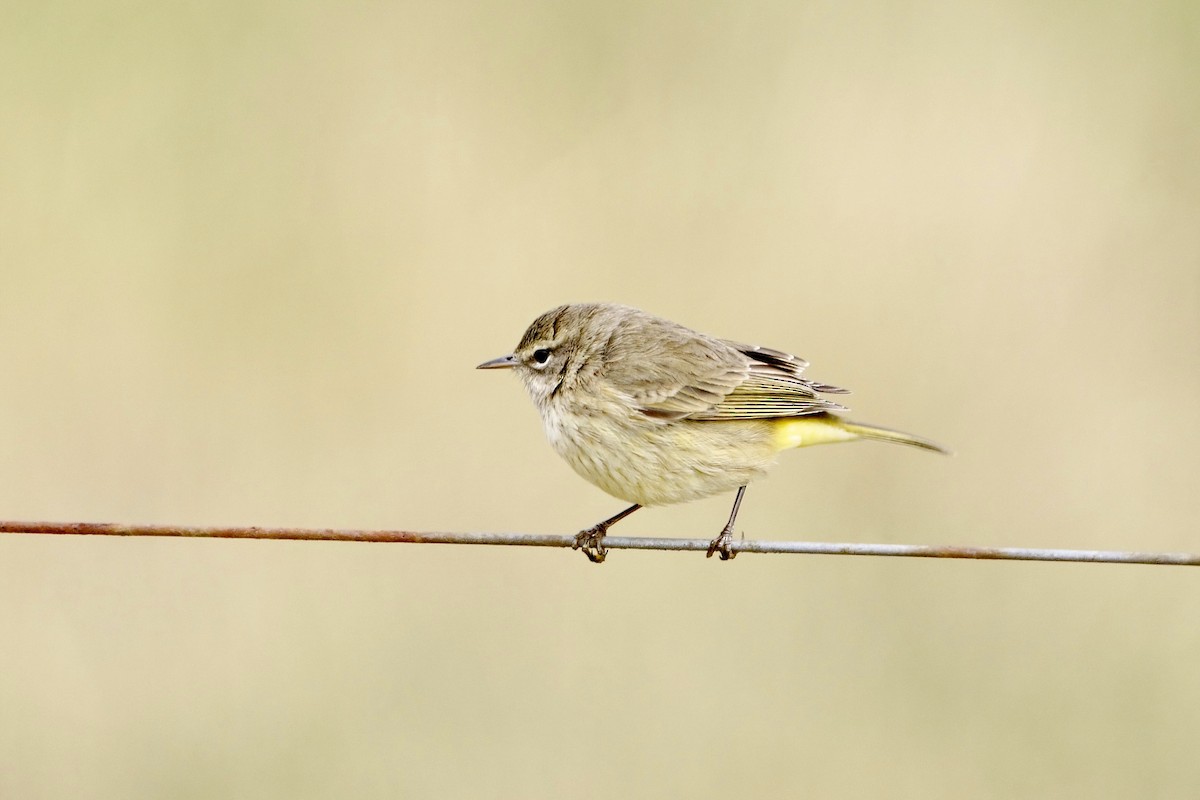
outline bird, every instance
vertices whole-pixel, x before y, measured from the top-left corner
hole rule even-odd
[[[610,527],[641,508],[674,504],[737,490],[729,520],[709,545],[707,557],[734,558],[733,528],[747,485],[767,472],[781,451],[799,447],[864,439],[898,443],[949,455],[948,449],[926,438],[883,427],[848,420],[839,414],[849,409],[830,398],[848,394],[848,390],[804,377],[808,361],[780,350],[711,336],[629,306],[607,303],[576,303],[555,307],[533,320],[511,353],[479,364],[476,369],[515,371],[537,409],[550,445],[580,476],[611,495],[633,505],[577,534],[574,545],[596,564],[605,560],[604,537]]]

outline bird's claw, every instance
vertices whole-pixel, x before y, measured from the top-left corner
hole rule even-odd
[[[733,538],[732,531],[727,527],[715,538],[711,541],[705,557],[710,558],[715,554],[719,555],[721,560],[732,560],[737,554],[733,547]]]
[[[602,563],[605,559],[608,550],[603,546],[603,540],[606,534],[606,526],[596,525],[577,534],[572,549],[581,549],[592,563]]]

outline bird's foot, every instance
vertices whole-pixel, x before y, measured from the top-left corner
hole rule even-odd
[[[733,538],[732,529],[727,526],[717,537],[712,540],[707,551],[706,557],[710,558],[715,554],[719,555],[721,560],[732,560],[737,554],[733,547]]]
[[[608,550],[604,547],[603,542],[608,526],[603,524],[598,524],[577,534],[572,549],[581,549],[592,563],[602,563],[605,559]]]

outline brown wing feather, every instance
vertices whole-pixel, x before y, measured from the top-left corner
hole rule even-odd
[[[705,420],[763,418],[798,416],[829,411],[846,410],[844,406],[818,396],[819,393],[846,394],[847,390],[806,379],[801,374],[809,366],[806,360],[779,350],[727,341],[726,344],[748,359],[748,375],[722,402],[705,411],[692,415],[692,419]]]
[[[841,389],[800,377],[809,362],[781,351],[711,338],[661,318],[645,315],[615,328],[605,348],[604,378],[633,401],[643,413],[654,418],[708,420],[756,419],[795,416],[845,409],[839,404],[819,397],[817,393],[846,393]]]

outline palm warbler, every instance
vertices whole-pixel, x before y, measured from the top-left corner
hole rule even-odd
[[[557,452],[586,480],[633,506],[577,534],[576,543],[594,563],[605,560],[603,538],[610,526],[642,507],[683,502],[738,489],[729,520],[707,550],[725,560],[733,557],[733,527],[747,483],[763,475],[782,449],[871,438],[947,453],[939,444],[906,433],[850,421],[833,414],[846,408],[820,395],[845,395],[846,390],[802,377],[807,361],[777,350],[715,338],[627,306],[589,303],[560,306],[538,317],[525,332],[513,353],[478,365],[479,369],[515,369],[540,413],[547,436]]]

